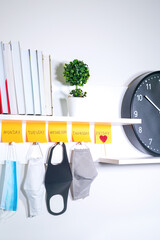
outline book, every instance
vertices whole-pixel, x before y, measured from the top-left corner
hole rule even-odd
[[[42,52],[37,50],[36,52],[37,56],[38,70],[39,85],[40,89],[40,93],[41,109],[41,113],[42,115],[46,115],[46,111],[45,96],[45,87],[44,83],[43,68],[42,56]]]
[[[18,114],[17,101],[16,96],[15,83],[13,69],[13,64],[12,60],[11,47],[9,43],[4,43],[3,46],[4,65],[6,75],[8,90],[10,110],[11,115],[12,114]]]
[[[21,57],[20,45],[19,42],[13,42],[11,41],[10,43],[11,47],[12,57],[13,65],[13,69],[15,82],[16,96],[17,100],[18,114],[25,114],[25,105],[24,92],[23,79],[22,74]]]
[[[53,115],[52,100],[52,91],[51,74],[51,59],[49,55],[43,55],[43,71],[44,77],[45,93],[46,110],[46,115]]]
[[[40,91],[38,75],[38,66],[36,52],[35,50],[29,50],[30,60],[31,72],[32,82],[33,94],[34,110],[36,115],[41,115],[41,108],[40,95]]]
[[[31,72],[30,65],[29,54],[29,50],[23,50],[22,48],[21,53],[22,69],[23,78],[24,90],[25,103],[26,114],[34,114],[34,110],[33,93],[32,85]]]
[[[10,111],[9,100],[8,91],[8,87],[7,80],[5,74],[4,64],[3,49],[3,44],[4,43],[0,42],[0,113],[9,113]]]
[[[49,68],[50,72],[50,94],[51,108],[51,115],[53,115],[53,101],[52,88],[52,67],[51,56],[49,56],[49,66],[50,70]]]

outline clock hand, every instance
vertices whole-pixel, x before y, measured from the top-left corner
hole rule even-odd
[[[158,107],[146,94],[144,97],[158,110],[160,113],[160,108],[158,108]]]

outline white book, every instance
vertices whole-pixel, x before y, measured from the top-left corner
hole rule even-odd
[[[46,115],[53,115],[52,102],[52,92],[51,75],[51,65],[50,56],[48,55],[43,55],[43,71],[44,75],[45,91],[45,97],[46,101],[45,99],[46,105]]]
[[[4,64],[6,76],[7,81],[8,85],[8,93],[9,97],[10,111],[11,114],[18,114],[17,101],[16,96],[15,83],[13,69],[13,64],[12,60],[11,47],[9,43],[4,43],[3,46]]]
[[[38,74],[38,66],[37,62],[36,51],[34,50],[29,50],[30,58],[31,73],[32,79],[33,94],[34,104],[34,110],[36,115],[41,115],[41,110],[40,93],[39,83]]]
[[[23,79],[22,74],[21,57],[20,47],[19,42],[12,42],[11,40],[11,47],[12,55],[13,67],[15,83],[16,93],[17,102],[18,110],[18,114],[25,114],[25,105],[24,92]]]
[[[34,114],[34,110],[33,97],[33,92],[32,85],[31,72],[30,65],[29,54],[29,50],[23,50],[22,48],[21,53],[22,69],[23,78],[24,90],[25,103],[27,104],[25,106],[26,110],[26,114]]]
[[[52,87],[52,67],[51,56],[49,56],[49,60],[50,74],[50,90],[51,96],[50,94],[51,108],[51,115],[53,115],[53,102],[52,89],[53,85]]]
[[[4,43],[0,42],[0,113],[8,113],[8,106],[7,99],[6,84],[6,80],[4,66],[3,50],[3,44]]]
[[[42,52],[40,51],[36,51],[37,55],[38,69],[39,85],[40,89],[40,93],[41,107],[41,111],[42,115],[46,115],[46,111],[45,96],[45,87],[44,82],[43,69],[42,56]]]

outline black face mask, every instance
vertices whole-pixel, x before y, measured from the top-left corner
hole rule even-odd
[[[72,175],[70,167],[68,160],[66,149],[66,147],[64,143],[62,144],[63,150],[63,158],[62,162],[56,165],[53,165],[51,162],[53,152],[54,148],[60,143],[57,143],[56,145],[51,148],[48,159],[48,165],[45,177],[45,185],[47,194],[46,199],[47,208],[49,213],[53,215],[59,215],[65,212],[67,208],[67,202],[69,189],[72,181]],[[57,213],[52,211],[50,207],[50,199],[55,195],[61,195],[63,199],[64,206],[63,210]]]

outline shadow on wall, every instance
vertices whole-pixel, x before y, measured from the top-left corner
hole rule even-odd
[[[64,68],[64,64],[62,63],[60,63],[56,68],[56,74],[55,72],[56,78],[57,80],[64,85],[67,85],[65,81],[65,79],[63,75]]]
[[[63,116],[67,116],[68,114],[67,98],[68,94],[69,88],[65,81],[65,79],[63,75],[64,67],[64,63],[61,63],[57,65],[55,72],[55,77],[56,81],[54,81],[54,84],[57,90],[53,92],[53,104],[54,110],[53,108],[54,114],[54,115],[59,116],[57,115]]]
[[[152,71],[140,71],[134,74],[128,78],[124,85],[127,87],[137,78],[141,75],[143,75],[143,74],[148,72],[148,73]]]

